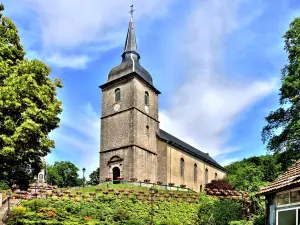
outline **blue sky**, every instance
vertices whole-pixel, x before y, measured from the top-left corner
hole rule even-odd
[[[266,154],[265,147],[261,141],[260,133],[265,123],[264,117],[278,106],[278,92],[280,85],[280,70],[286,62],[286,54],[283,49],[284,45],[282,37],[293,18],[300,15],[300,2],[296,0],[191,0],[132,0],[131,2],[119,0],[112,1],[96,0],[2,0],[6,8],[5,15],[10,17],[17,25],[28,59],[39,58],[52,67],[51,78],[58,77],[63,80],[64,88],[58,91],[58,96],[63,103],[60,127],[50,134],[57,146],[47,158],[49,163],[60,160],[69,160],[80,168],[87,167],[87,175],[99,166],[101,98],[101,92],[98,86],[106,82],[107,76],[111,68],[119,64],[128,26],[130,5],[135,4],[134,20],[139,52],[141,56],[141,63],[151,74],[154,80],[154,85],[163,93],[159,96],[161,128],[213,156],[223,165],[250,156]]]

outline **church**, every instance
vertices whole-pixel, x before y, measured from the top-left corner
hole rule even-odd
[[[100,86],[102,93],[101,136],[100,157],[100,180],[104,180],[108,178],[115,180],[120,176],[126,179],[136,178],[139,182],[148,179],[152,182],[162,181],[164,184],[173,183],[178,186],[183,184],[196,191],[202,191],[207,183],[213,180],[220,179],[224,177],[226,173],[225,169],[212,158],[208,153],[204,153],[159,128],[159,107],[158,98],[160,91],[155,88],[152,77],[148,71],[141,66],[140,61],[140,56],[138,52],[132,15],[131,16],[121,63],[109,72],[107,82]]]

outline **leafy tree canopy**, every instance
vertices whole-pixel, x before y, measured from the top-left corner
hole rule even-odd
[[[99,183],[99,167],[89,175],[89,177],[90,179],[88,183],[91,185],[98,185]]]
[[[272,111],[266,118],[268,124],[263,128],[262,135],[262,139],[264,143],[267,143],[267,149],[273,152],[290,151],[300,150],[300,18],[295,18],[290,25],[290,27],[283,37],[285,40],[285,49],[288,55],[288,64],[286,64],[282,70],[282,85],[280,89],[280,107],[276,111]],[[279,135],[277,131],[281,131]]]
[[[5,17],[0,12],[0,111],[0,180],[5,181],[11,185],[14,183],[20,184],[28,183],[31,178],[39,172],[43,165],[41,158],[47,155],[54,146],[54,141],[48,138],[48,133],[57,128],[60,120],[58,116],[62,111],[61,103],[56,97],[56,89],[62,87],[61,81],[55,78],[53,82],[49,77],[50,68],[42,62],[38,60],[29,60],[24,58],[25,53],[21,44],[17,29],[15,25],[9,18]],[[0,11],[4,11],[4,6],[0,5]]]
[[[79,169],[72,163],[67,161],[58,161],[60,162],[56,162],[52,165],[47,166],[47,182],[48,184],[57,185],[60,187],[70,187],[77,186],[79,185],[81,181],[80,181],[78,173]]]
[[[233,184],[234,188],[238,190],[244,190],[250,192],[254,192],[258,191],[261,187],[265,186],[270,182],[272,182],[282,173],[280,160],[279,155],[265,155],[267,156],[253,157],[237,162],[231,164],[226,167],[227,173],[226,180],[232,184]]]

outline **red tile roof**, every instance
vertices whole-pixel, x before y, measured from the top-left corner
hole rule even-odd
[[[300,186],[300,160],[299,160],[294,164],[284,173],[277,179],[274,182],[267,186],[262,188],[258,193],[260,195],[264,195],[269,193],[278,191],[285,190],[291,187]]]

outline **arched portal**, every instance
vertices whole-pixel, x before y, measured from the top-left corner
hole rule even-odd
[[[118,179],[116,178],[120,177],[120,171],[119,167],[114,167],[113,170],[113,181],[114,179],[113,183],[115,184],[120,182],[116,180]]]

